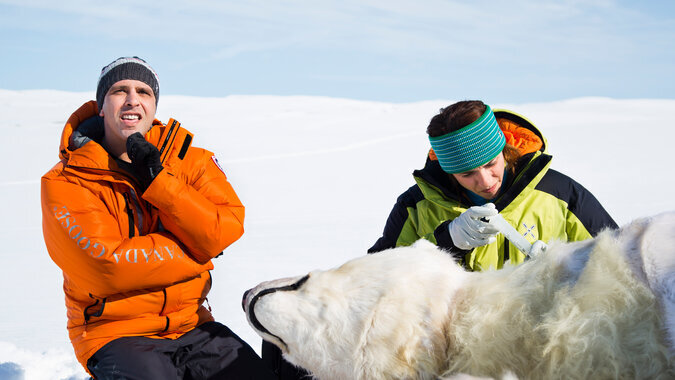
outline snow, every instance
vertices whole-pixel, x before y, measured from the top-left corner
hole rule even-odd
[[[432,115],[460,98],[399,104],[320,97],[232,96],[224,98],[161,96],[158,117],[165,122],[172,116],[195,134],[194,145],[213,150],[247,209],[245,235],[216,260],[209,302],[217,320],[226,324],[259,352],[261,341],[247,323],[241,308],[242,293],[262,281],[301,274],[317,268],[329,268],[360,255],[378,238],[397,195],[413,184],[411,172],[423,165],[428,146],[425,130]],[[66,320],[61,272],[49,258],[42,240],[39,177],[58,161],[58,144],[63,124],[71,112],[94,95],[46,90],[18,91],[0,90],[0,127],[4,135],[0,143],[4,174],[0,184],[0,199],[5,200],[0,226],[0,262],[0,303],[4,311],[0,317],[0,379],[84,379],[88,377],[75,358],[66,333]],[[672,154],[675,137],[675,100],[639,99],[580,98],[557,102],[522,104],[490,104],[495,108],[507,108],[529,118],[545,133],[553,159],[552,167],[576,179],[595,194],[620,225],[635,218],[675,209]]]

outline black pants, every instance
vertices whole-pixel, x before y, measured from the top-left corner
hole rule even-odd
[[[273,344],[263,340],[262,345],[262,359],[266,366],[272,370],[273,370],[276,375],[278,380],[309,380],[313,378],[308,372],[301,368],[297,367],[285,360],[282,356],[281,350]]]
[[[103,346],[87,361],[87,367],[96,380],[113,379],[183,379],[187,380],[200,379],[277,379],[274,375],[263,363],[261,359],[250,346],[224,325],[217,322],[207,322],[175,340],[165,339],[155,339],[144,337],[125,337],[116,339]]]

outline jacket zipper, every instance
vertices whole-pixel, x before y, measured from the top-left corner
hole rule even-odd
[[[98,312],[91,314],[88,313],[89,309],[98,305],[101,301],[94,297],[90,292],[89,297],[95,300],[95,302],[86,307],[83,312],[84,318],[84,330],[82,334],[82,338],[87,336],[87,331],[88,323],[91,317],[100,317],[103,313],[105,306],[107,298],[102,299],[101,307]]]
[[[130,238],[135,236],[135,231],[134,226],[135,224],[133,211],[130,204],[130,201],[128,193],[122,193],[126,203],[125,208],[127,213],[129,224],[129,236]]]
[[[212,288],[213,282],[213,278],[211,274],[211,271],[207,271],[207,272],[209,276],[209,293]],[[209,312],[212,312],[212,309],[208,300],[208,297],[204,296],[206,297],[204,298]]]
[[[167,302],[167,293],[166,288],[162,289],[164,300],[161,310],[159,314],[160,316],[164,313]],[[166,320],[166,324],[165,327],[162,332],[166,332],[168,330],[170,322],[170,320],[168,316],[165,316]]]
[[[159,314],[162,315],[164,312],[167,302],[167,295],[166,288],[164,288],[163,290],[162,288],[164,299],[163,304]]]
[[[162,145],[159,149],[161,161],[159,161],[163,164],[166,157],[162,158],[161,158],[164,153],[164,150],[168,147],[166,146],[171,146],[173,143],[173,139],[175,139],[176,133],[180,127],[180,122],[179,124],[176,120],[172,120],[172,122],[170,126],[168,126],[169,130]]]

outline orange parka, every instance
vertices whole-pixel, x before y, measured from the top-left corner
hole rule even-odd
[[[60,161],[41,178],[41,197],[44,239],[50,256],[63,272],[69,335],[78,359],[85,368],[88,358],[109,341],[124,336],[139,336],[173,339],[214,318],[203,305],[211,285],[210,270],[214,268],[211,260],[243,234],[244,208],[211,152],[191,146],[192,135],[172,119],[166,126],[157,121],[145,137],[160,150],[163,169],[142,195],[136,180],[121,168],[99,143],[82,135],[77,128],[83,121],[98,114],[96,102],[90,100],[73,113],[65,125],[60,142]]]

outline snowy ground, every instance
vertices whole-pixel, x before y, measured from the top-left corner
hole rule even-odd
[[[262,281],[304,273],[312,269],[332,267],[361,254],[377,239],[396,197],[413,183],[410,173],[423,165],[428,145],[424,129],[438,109],[460,99],[395,104],[312,97],[233,96],[225,98],[162,96],[158,112],[159,119],[175,118],[195,134],[194,144],[215,151],[247,209],[245,236],[215,261],[214,282],[209,298],[216,319],[222,321],[259,351],[261,341],[248,326],[240,305],[242,292]],[[4,311],[0,317],[0,379],[85,379],[86,374],[76,361],[68,340],[60,272],[50,259],[42,241],[38,178],[58,160],[58,144],[63,124],[71,112],[94,94],[50,91],[0,91],[0,120],[3,178],[0,182],[0,198],[6,202],[0,225],[0,302]],[[551,103],[517,104],[492,104],[493,108],[508,108],[529,118],[544,132],[554,159],[552,167],[574,177],[596,195],[620,225],[635,218],[675,209],[673,155],[675,100],[616,100],[604,98],[584,98]]]

